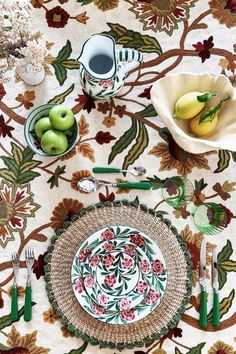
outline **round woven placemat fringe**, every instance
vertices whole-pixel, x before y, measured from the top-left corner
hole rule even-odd
[[[136,202],[124,201],[100,203],[82,210],[79,214],[73,216],[70,221],[65,222],[62,229],[58,230],[51,240],[46,258],[45,274],[46,288],[50,302],[63,323],[69,331],[74,332],[77,337],[81,337],[92,344],[104,347],[116,348],[120,350],[127,348],[139,347],[167,333],[170,328],[174,328],[185,308],[191,294],[191,263],[189,255],[183,242],[175,227],[173,227],[168,219],[164,219],[161,213]],[[74,294],[70,281],[72,260],[83,241],[96,230],[114,224],[133,227],[141,231],[155,241],[160,248],[165,258],[168,274],[167,283],[164,296],[159,306],[150,314],[141,320],[126,325],[114,325],[102,322],[89,315],[79,304]]]

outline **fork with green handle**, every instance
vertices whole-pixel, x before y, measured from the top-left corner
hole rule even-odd
[[[18,291],[17,287],[18,279],[18,273],[20,265],[20,262],[18,253],[14,252],[12,254],[12,264],[14,276],[13,284],[12,289],[11,309],[11,319],[12,321],[16,321],[18,318]]]
[[[25,294],[25,298],[24,315],[24,320],[27,322],[31,320],[32,316],[32,308],[31,297],[32,299],[31,292],[31,275],[32,269],[34,262],[34,253],[33,249],[26,249],[25,252],[25,257],[27,269],[27,278]]]

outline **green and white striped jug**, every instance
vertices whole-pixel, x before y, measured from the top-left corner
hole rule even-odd
[[[114,96],[120,91],[124,84],[127,73],[137,67],[142,63],[143,57],[142,53],[133,49],[118,49],[114,40],[111,36],[104,34],[97,34],[93,35],[85,41],[82,47],[81,54],[77,60],[81,64],[80,69],[80,78],[81,84],[85,91],[91,96],[101,99],[106,99]]]

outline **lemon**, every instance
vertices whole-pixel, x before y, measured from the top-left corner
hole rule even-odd
[[[199,137],[208,135],[213,132],[213,131],[216,127],[218,123],[218,119],[219,119],[218,115],[215,115],[213,120],[209,121],[204,121],[200,123],[199,120],[201,116],[201,113],[200,113],[190,121],[190,131],[197,136],[199,136]]]
[[[200,96],[204,94],[205,93],[197,92],[188,92],[179,98],[176,103],[175,106],[174,118],[186,119],[190,119],[192,118],[202,111],[205,106],[206,102],[202,102],[198,100],[198,96]]]

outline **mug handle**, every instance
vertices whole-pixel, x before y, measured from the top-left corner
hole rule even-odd
[[[118,55],[119,61],[124,62],[129,62],[124,65],[124,69],[126,74],[130,71],[134,69],[140,65],[143,61],[143,54],[139,51],[129,48],[125,48],[118,50]]]

